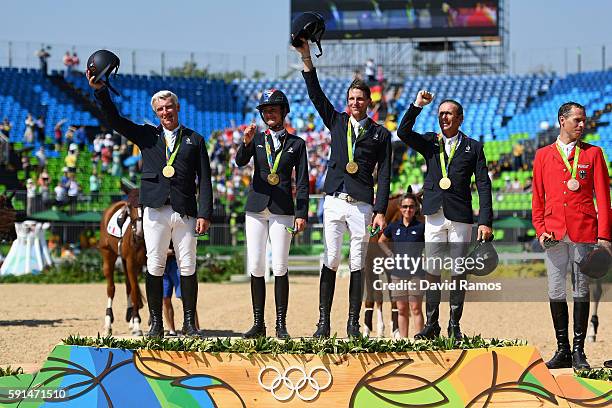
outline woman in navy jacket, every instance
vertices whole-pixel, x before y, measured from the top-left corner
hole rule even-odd
[[[256,127],[253,123],[245,129],[243,141],[237,151],[235,161],[238,166],[245,166],[254,157],[254,168],[251,185],[247,198],[245,222],[247,241],[247,267],[251,277],[251,292],[254,320],[253,327],[244,334],[245,339],[267,335],[264,317],[265,295],[265,267],[266,245],[270,238],[272,253],[272,268],[275,278],[276,335],[279,339],[289,337],[286,327],[286,318],[289,290],[288,273],[288,256],[292,236],[305,228],[307,220],[308,202],[308,173],[307,152],[305,142],[300,138],[287,132],[284,127],[284,120],[289,110],[289,103],[284,93],[274,88],[263,92],[257,107],[263,120],[269,128],[262,132],[256,132]],[[296,198],[295,204],[292,192],[292,174],[295,168]]]

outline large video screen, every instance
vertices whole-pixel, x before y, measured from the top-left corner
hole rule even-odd
[[[314,11],[323,15],[326,22],[326,32],[323,39],[366,39],[395,37],[404,38],[445,37],[466,37],[499,36],[498,17],[499,1],[482,1],[462,0],[436,1],[414,0],[403,1],[389,0],[291,0],[291,20],[304,11]]]

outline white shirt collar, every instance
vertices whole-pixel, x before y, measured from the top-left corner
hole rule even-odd
[[[284,136],[286,133],[286,129],[283,129],[279,131],[275,131],[269,128],[268,129],[269,133],[271,134],[274,147],[275,150],[278,150],[281,146],[280,138]]]
[[[575,146],[577,142],[577,140],[568,144],[566,144],[561,141],[559,135],[556,142],[558,143],[558,144],[564,151],[567,157],[569,155]]]
[[[283,136],[285,136],[284,135],[286,131],[287,130],[283,129],[279,131],[275,131],[269,128],[270,129],[268,129],[270,133],[273,137],[273,138],[277,138],[277,139]]]
[[[359,121],[357,121],[351,114],[350,119],[351,123],[353,127],[358,127],[365,128],[366,125],[368,120],[369,119],[367,115],[366,116],[365,118]]]
[[[454,143],[457,139],[459,135],[459,131],[455,136],[451,137],[447,137],[446,135],[442,134],[445,144],[448,144],[448,142]]]
[[[172,137],[173,135],[176,136],[181,127],[180,123],[173,131],[169,130],[162,126],[163,132],[166,139],[168,139]]]

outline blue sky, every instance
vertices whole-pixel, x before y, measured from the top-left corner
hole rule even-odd
[[[167,50],[166,65],[186,60],[191,52],[197,53],[196,60],[206,60],[221,67],[240,68],[264,67],[271,73],[275,64],[275,55],[280,55],[281,70],[285,67],[288,48],[289,14],[289,0],[229,0],[223,1],[197,0],[178,0],[174,1],[112,0],[89,2],[69,0],[20,0],[6,2],[0,30],[0,64],[7,65],[7,41],[13,41],[14,59],[34,65],[33,51],[41,42],[54,43],[53,57],[59,59],[64,50],[75,44],[83,59],[94,48],[107,47],[127,54],[129,49],[139,49],[135,63],[145,63],[149,59],[159,64],[159,50]],[[608,0],[589,0],[581,2],[562,0],[506,0],[510,15],[510,34],[511,66],[521,73],[538,66],[555,69],[563,75],[565,67],[565,48],[568,49],[568,70],[575,71],[577,47],[581,46],[583,69],[601,69],[601,46],[607,44],[607,66],[612,65],[612,29],[608,19],[612,14],[612,2]]]

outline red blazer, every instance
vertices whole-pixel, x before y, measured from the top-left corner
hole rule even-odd
[[[571,172],[567,170],[561,156],[554,143],[537,150],[533,166],[532,205],[532,221],[538,237],[545,232],[554,233],[556,239],[561,240],[567,233],[571,241],[577,243],[595,243],[598,238],[611,240],[610,181],[605,160],[601,148],[580,141],[581,149],[576,177],[580,184],[579,191],[570,191],[567,187],[567,182],[571,176]],[[569,158],[569,162],[573,166],[575,147]],[[597,200],[597,213],[593,201],[594,195]]]

